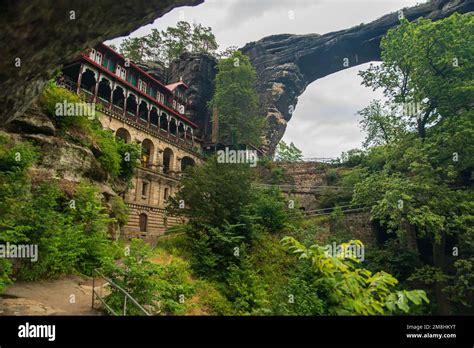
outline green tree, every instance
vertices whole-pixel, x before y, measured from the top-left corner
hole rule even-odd
[[[251,63],[248,57],[243,54],[239,51],[235,51],[230,57],[219,60],[218,65],[218,71],[215,81],[215,89],[213,98],[209,103],[209,108],[217,112],[219,125],[219,141],[225,145],[247,144],[251,143],[258,146],[261,142],[262,130],[264,119],[258,116],[258,96],[256,90],[256,72]]]
[[[398,115],[396,110],[390,108],[382,104],[380,100],[375,100],[370,103],[371,104],[357,113],[362,117],[360,123],[362,130],[366,132],[367,136],[363,144],[365,148],[372,146],[391,144],[398,139],[402,134],[406,132],[406,123],[403,116]]]
[[[218,47],[216,40],[211,27],[206,27],[200,24],[195,23],[191,24],[185,21],[179,21],[175,27],[169,27],[165,30],[152,29],[151,33],[142,37],[132,38],[128,38],[123,41],[120,46],[120,53],[136,62],[144,62],[149,60],[162,62],[165,66],[169,66],[170,63],[186,51],[193,53],[208,54],[213,55]]]
[[[426,281],[425,271],[435,269],[439,275],[431,288],[434,294],[437,313],[448,314],[453,311],[446,293],[453,279],[450,275],[454,261],[471,257],[473,209],[472,175],[474,148],[474,114],[470,109],[473,99],[473,87],[474,65],[471,58],[474,53],[472,38],[474,23],[472,16],[456,14],[448,18],[434,23],[429,20],[422,19],[412,23],[403,19],[400,26],[390,31],[382,41],[382,64],[361,73],[364,85],[383,89],[386,96],[392,103],[420,103],[420,112],[408,115],[400,114],[398,120],[394,119],[390,126],[400,125],[409,131],[397,133],[389,146],[374,146],[363,161],[370,173],[364,180],[355,185],[354,203],[370,206],[372,218],[380,222],[388,232],[394,233],[411,254],[426,260],[429,266],[414,272],[412,279]],[[431,246],[430,252],[418,248],[420,239]],[[379,119],[367,119],[371,129],[376,129]]]
[[[229,266],[233,264],[239,265],[241,258],[236,256],[241,249],[251,245],[264,229],[275,234],[286,226],[288,215],[283,195],[275,189],[267,190],[261,190],[253,187],[254,173],[247,164],[218,163],[214,156],[202,165],[190,168],[188,174],[182,181],[182,188],[174,197],[170,198],[169,210],[171,214],[184,215],[189,218],[186,233],[190,241],[194,268],[198,274],[209,277],[224,278]]]
[[[292,141],[288,146],[282,139],[278,144],[277,147],[275,156],[275,160],[280,161],[301,161],[303,157],[302,152],[302,151],[297,148]]]
[[[123,40],[119,47],[119,51],[124,57],[128,58],[134,62],[139,63],[143,63],[147,56],[148,50],[148,42],[146,37],[136,37],[132,38],[127,38]]]
[[[220,51],[217,55],[217,56],[219,59],[223,58],[227,58],[233,55],[236,50],[237,52],[238,48],[237,46],[230,46],[228,47],[222,51]]]
[[[404,18],[397,28],[390,30],[381,42],[383,64],[376,66],[372,66],[367,70],[360,73],[363,79],[363,84],[374,89],[381,88],[389,101],[398,104],[415,125],[421,138],[426,138],[426,128],[438,122],[444,117],[453,117],[460,112],[470,110],[474,96],[474,88],[472,84],[472,77],[474,73],[474,66],[472,59],[474,48],[473,36],[474,32],[474,21],[472,16],[455,14],[448,18],[434,22],[428,19],[420,19],[411,23]]]

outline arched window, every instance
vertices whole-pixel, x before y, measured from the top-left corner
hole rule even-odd
[[[171,118],[169,126],[169,134],[175,136],[177,135],[177,129],[176,120],[173,118]]]
[[[139,106],[139,118],[143,121],[148,122],[148,107],[146,102],[142,100]]]
[[[184,139],[185,135],[185,128],[183,123],[180,123],[178,127],[178,135],[180,139]]]
[[[99,98],[108,103],[110,101],[111,91],[111,86],[109,80],[102,78],[99,84],[98,89],[98,95],[97,93],[98,98]]]
[[[152,126],[158,127],[158,112],[156,108],[154,107],[152,107],[150,113],[150,122]]]
[[[185,172],[186,168],[190,167],[195,165],[195,161],[190,157],[186,156],[182,158],[181,163],[181,172]]]
[[[174,156],[173,152],[170,148],[166,148],[164,151],[163,156],[163,170],[165,174],[169,173],[170,170],[172,165]]]
[[[126,143],[130,143],[131,140],[131,136],[129,132],[124,128],[119,128],[116,132],[116,137],[121,139]]]
[[[135,95],[131,94],[128,95],[126,105],[127,113],[128,113],[132,116],[136,116],[137,108],[137,101]]]
[[[143,213],[142,212],[139,216],[139,222],[140,232],[147,232],[147,225],[148,219],[147,214]]]
[[[90,94],[94,94],[95,92],[96,79],[95,74],[92,70],[88,69],[86,69],[83,73],[81,79],[81,90],[89,92]]]
[[[168,130],[168,124],[167,115],[164,113],[162,113],[160,119],[160,126],[159,124],[160,130],[167,132]]]
[[[142,143],[142,163],[144,167],[147,167],[151,163],[154,149],[154,145],[150,139],[144,139]]]
[[[112,102],[113,100],[113,105],[123,110],[125,97],[124,96],[124,92],[123,88],[119,87],[116,87],[113,93],[113,97]]]

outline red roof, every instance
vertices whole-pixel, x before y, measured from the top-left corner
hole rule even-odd
[[[198,128],[198,126],[186,117],[180,114],[173,109],[161,103],[161,102],[149,95],[140,90],[136,87],[120,77],[114,74],[101,65],[96,63],[96,62],[89,58],[89,56],[84,53],[81,53],[81,58],[84,59],[89,63],[93,65],[114,78],[118,80],[122,83],[136,92],[142,95],[151,100],[158,105],[179,118],[193,126],[194,128]],[[109,48],[110,50],[118,55],[119,54]],[[157,80],[151,77],[153,80],[157,81]],[[165,88],[167,87],[159,83]]]
[[[153,77],[142,69],[136,65],[131,61],[130,60],[130,65],[140,72],[141,73],[161,86],[169,91],[169,89],[161,82]],[[125,61],[127,59],[126,58],[122,56],[122,55],[115,51],[111,48],[103,43],[100,43],[99,46],[102,46],[115,55],[121,59]]]

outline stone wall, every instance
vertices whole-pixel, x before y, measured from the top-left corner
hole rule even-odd
[[[132,185],[125,194],[124,200],[129,210],[129,218],[127,224],[122,231],[122,238],[133,238],[140,237],[152,243],[157,237],[165,232],[167,228],[184,222],[181,217],[167,216],[165,212],[167,198],[177,193],[179,189],[182,172],[181,167],[181,162],[184,157],[190,158],[197,164],[201,163],[203,158],[189,146],[172,141],[161,136],[157,136],[136,124],[124,119],[101,114],[100,121],[103,127],[111,130],[115,133],[120,129],[125,129],[130,136],[129,142],[141,143],[146,139],[154,145],[147,167],[141,166],[132,180]],[[163,158],[165,149],[173,151],[168,172],[163,172]],[[147,226],[146,231],[140,231],[140,214],[147,214]]]
[[[343,231],[347,233],[352,239],[358,239],[362,241],[364,245],[369,247],[375,245],[377,241],[374,227],[370,219],[370,214],[367,212],[356,212],[354,213],[348,213],[344,214],[344,218],[341,222],[341,227]],[[329,229],[330,233],[336,233],[334,226],[331,223]]]
[[[320,163],[312,162],[275,162],[277,166],[283,169],[283,174],[282,191],[286,193],[289,198],[297,200],[302,210],[309,210],[318,208],[318,197],[321,192],[323,186],[328,185],[327,175]]]
[[[324,164],[313,162],[276,162],[277,166],[284,170],[284,181],[281,187],[289,199],[295,199],[298,203],[299,207],[306,211],[321,208],[319,204],[319,198],[325,186],[331,185],[327,176],[327,171]],[[343,219],[338,228],[347,233],[353,239],[360,239],[367,247],[376,244],[376,235],[368,212],[348,212],[343,215]],[[334,234],[338,232],[333,224],[330,221],[328,225],[328,235]],[[332,168],[340,173],[347,169],[341,168]]]

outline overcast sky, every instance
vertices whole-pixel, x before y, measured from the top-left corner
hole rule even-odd
[[[175,9],[151,24],[143,27],[132,33],[131,37],[147,35],[154,28],[165,29],[169,26],[175,26],[178,21],[183,20],[199,23],[212,28],[220,48],[224,49],[229,46],[241,47],[247,43],[273,34],[288,33],[298,34],[317,33],[321,34],[354,26],[374,20],[385,14],[426,1],[412,0],[206,0],[203,4],[193,7],[183,7]],[[283,139],[287,142],[292,142],[303,151],[304,157],[337,157],[344,151],[361,146],[364,135],[359,128],[356,112],[366,106],[372,99],[381,97],[381,93],[375,93],[360,85],[361,80],[357,73],[366,68],[367,64],[344,70],[313,82],[300,97]],[[118,46],[123,38],[118,38],[108,42]]]

